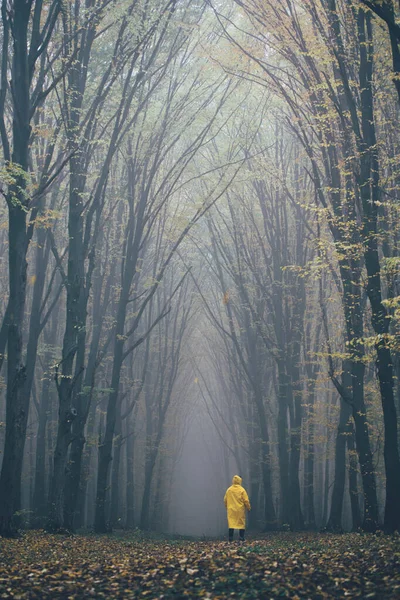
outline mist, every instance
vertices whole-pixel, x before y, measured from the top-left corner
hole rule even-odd
[[[1,20],[0,175],[0,535],[9,536],[22,529],[42,529],[52,533],[129,531],[154,536],[226,539],[228,530],[224,495],[238,474],[252,504],[245,527],[251,536],[278,531],[399,531],[400,523],[399,413],[400,409],[399,144],[399,78],[387,25],[367,2],[338,0],[335,11],[319,0],[205,3],[182,0],[63,2],[4,2]]]

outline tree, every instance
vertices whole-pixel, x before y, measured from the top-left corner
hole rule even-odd
[[[386,25],[388,30],[392,55],[393,73],[393,81],[396,88],[399,100],[400,102],[400,51],[399,47],[400,43],[400,28],[397,22],[396,8],[393,0],[374,1],[368,0],[361,0],[361,2],[378,16]]]
[[[11,4],[2,1],[1,11],[3,37],[1,66],[0,129],[5,166],[4,172],[7,188],[4,193],[8,208],[9,272],[9,293],[8,304],[10,308],[6,311],[4,324],[7,329],[7,399],[6,435],[0,483],[0,534],[13,534],[15,529],[14,514],[20,507],[21,474],[29,406],[29,395],[25,394],[26,368],[23,357],[23,327],[25,310],[27,271],[27,253],[32,236],[41,196],[49,186],[49,165],[46,160],[42,174],[35,174],[39,185],[36,194],[32,188],[30,169],[30,146],[34,137],[31,125],[32,120],[40,109],[44,101],[55,88],[60,79],[60,74],[49,80],[49,76],[55,66],[50,49],[61,11],[61,2],[57,0],[46,4],[41,1],[35,3],[16,0]],[[6,123],[6,113],[8,104],[11,108],[12,130],[8,130]]]

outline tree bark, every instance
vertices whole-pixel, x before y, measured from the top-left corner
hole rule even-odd
[[[289,453],[287,433],[288,408],[287,403],[287,390],[288,382],[283,359],[277,362],[278,370],[278,450],[279,466],[280,488],[281,519],[283,524],[290,524],[289,488]]]
[[[135,484],[134,471],[135,441],[133,427],[127,423],[126,430],[126,483],[126,529],[133,529],[135,526]]]
[[[342,516],[344,495],[346,468],[346,451],[348,427],[348,422],[351,416],[351,407],[342,400],[340,401],[340,412],[339,421],[336,438],[334,471],[334,482],[331,501],[331,506],[329,518],[326,527],[327,531],[334,532],[342,532]]]
[[[9,291],[8,340],[6,407],[6,429],[3,460],[0,478],[0,535],[13,535],[17,529],[13,514],[20,508],[22,466],[25,443],[29,404],[24,392],[26,377],[26,368],[23,362],[23,326],[25,310],[27,271],[27,255],[29,240],[27,232],[27,201],[26,197],[30,130],[30,85],[28,59],[28,30],[30,15],[30,6],[22,0],[15,0],[14,11],[19,14],[12,24],[13,48],[12,72],[13,88],[13,122],[12,126],[13,144],[12,163],[19,171],[10,174],[15,177],[15,184],[10,185],[7,196],[9,219],[8,233]],[[7,10],[3,2],[2,15],[4,28],[9,30]]]
[[[357,479],[358,469],[358,464],[355,447],[355,441],[354,426],[352,422],[348,422],[348,428],[347,441],[349,462],[348,466],[349,472],[349,489],[352,518],[352,528],[354,532],[361,528],[362,523],[359,500],[359,495]]]
[[[122,433],[122,424],[120,410],[118,412],[115,431],[113,448],[112,476],[111,474],[111,491],[110,514],[110,526],[112,528],[118,525],[121,526],[122,520],[120,512],[120,482],[121,460],[121,456],[123,444]]]
[[[308,424],[304,463],[304,505],[305,527],[309,529],[316,529],[316,524],[314,498],[314,489],[315,449],[314,441],[315,429],[315,419],[314,410],[315,396],[316,374],[309,369],[308,378],[309,376],[307,387],[308,391],[307,408],[307,420]]]

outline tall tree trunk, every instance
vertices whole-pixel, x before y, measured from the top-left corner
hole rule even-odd
[[[264,513],[263,517],[265,530],[275,529],[276,525],[276,517],[272,494],[272,483],[270,462],[270,438],[266,413],[266,408],[264,404],[264,397],[262,385],[262,372],[263,364],[262,355],[260,350],[261,342],[255,328],[249,322],[246,324],[247,330],[249,369],[251,374],[253,393],[253,400],[255,407],[255,416],[257,419],[257,426],[254,434],[260,436],[259,445],[261,469],[264,497]]]
[[[357,454],[355,448],[355,436],[353,423],[350,421],[348,425],[347,442],[349,463],[348,461],[349,479],[349,491],[353,525],[352,526],[353,531],[357,531],[361,527],[362,523],[359,500],[359,495],[357,479],[358,467]]]
[[[290,525],[292,530],[300,530],[304,528],[304,520],[301,507],[301,499],[299,475],[301,446],[302,410],[302,392],[301,388],[299,363],[300,359],[300,344],[296,341],[297,350],[292,354],[291,383],[292,395],[291,404],[292,408],[290,412],[291,416],[290,443],[289,482],[290,498],[289,502],[290,506]]]
[[[278,368],[278,452],[279,464],[280,486],[280,498],[282,521],[283,524],[290,524],[289,490],[289,456],[287,432],[288,407],[287,404],[287,390],[288,382],[283,359],[277,362]]]
[[[1,65],[1,102],[0,129],[5,163],[11,182],[6,197],[9,210],[9,308],[6,325],[8,332],[8,357],[6,407],[6,431],[2,472],[0,476],[0,534],[12,534],[15,528],[12,521],[13,514],[19,508],[21,491],[21,475],[29,405],[29,395],[25,393],[25,386],[33,368],[28,354],[28,374],[23,361],[23,340],[22,331],[25,311],[28,247],[34,231],[37,208],[30,205],[31,191],[28,186],[29,158],[31,139],[31,119],[37,112],[39,105],[36,98],[43,92],[46,64],[41,58],[46,56],[49,43],[61,9],[60,2],[52,2],[46,8],[53,17],[46,22],[44,30],[40,30],[43,14],[43,4],[14,0],[12,10],[4,1],[0,9],[3,23],[3,49]],[[10,101],[12,113],[12,143],[8,140],[3,113],[7,95],[8,81],[11,88]],[[13,40],[13,50],[12,61],[8,59],[10,32]],[[34,92],[30,89],[34,74],[38,81]],[[38,342],[34,337],[29,337],[32,347]],[[36,323],[31,322],[31,332],[35,334]],[[32,207],[28,228],[27,216]],[[42,71],[37,72],[38,65]]]
[[[145,396],[146,422],[146,435],[145,458],[144,485],[141,508],[140,521],[140,528],[147,531],[150,527],[150,509],[151,491],[153,478],[153,474],[158,452],[158,441],[160,431],[154,431],[153,422],[154,398],[153,396],[154,392],[148,380],[146,385]],[[163,390],[159,390],[159,394],[163,394]]]
[[[83,451],[81,457],[77,456],[76,463],[71,471],[70,476],[74,478],[74,486],[78,483],[77,497],[74,505],[73,502],[76,491],[75,486],[71,492],[72,500],[70,500],[68,489],[66,495],[66,505],[65,518],[69,520],[73,529],[79,528],[87,525],[86,520],[86,510],[88,503],[88,483],[92,476],[91,469],[93,458],[94,441],[95,437],[96,413],[96,407],[91,405],[87,425],[87,429],[85,437],[85,445],[81,447]],[[79,482],[75,477],[74,470],[79,471]],[[77,447],[74,444],[74,456]],[[71,447],[71,461],[73,458]],[[87,439],[90,443],[86,443]]]
[[[114,346],[113,365],[111,381],[111,392],[109,395],[107,408],[105,432],[99,446],[99,456],[97,480],[96,506],[95,513],[95,521],[94,525],[96,533],[103,533],[109,531],[109,525],[106,514],[106,499],[108,484],[109,469],[112,458],[112,450],[118,406],[118,399],[120,376],[123,359],[123,348],[124,340],[123,335],[127,302],[121,300],[117,318],[117,325]]]
[[[360,191],[364,211],[363,228],[366,244],[364,256],[367,273],[367,292],[372,312],[372,325],[378,337],[376,345],[378,377],[383,411],[385,432],[384,453],[386,480],[386,495],[384,525],[387,531],[392,532],[400,529],[400,464],[397,434],[397,418],[394,395],[393,367],[391,353],[386,339],[389,331],[390,322],[387,311],[382,302],[381,281],[381,271],[378,247],[377,231],[378,209],[380,197],[379,176],[379,164],[374,115],[374,103],[372,85],[372,74],[374,50],[372,44],[372,32],[371,13],[366,14],[360,8],[359,15],[359,34],[362,45],[361,50],[360,78],[362,115],[363,145],[361,156]]]
[[[51,387],[52,382],[50,369],[53,357],[51,350],[45,352],[44,363],[46,371],[43,375],[43,383],[41,391],[41,396],[39,404],[38,427],[36,441],[36,458],[33,503],[33,510],[37,518],[37,523],[43,527],[48,505],[48,494],[46,491],[46,457],[49,450],[48,440],[50,433],[47,429],[48,422],[51,411],[53,391]],[[52,319],[51,330],[47,333],[45,332],[44,337],[46,345],[54,347],[56,343],[58,319],[55,314]]]
[[[71,430],[73,422],[77,415],[77,411],[74,405],[74,390],[75,386],[80,389],[84,356],[86,333],[85,327],[86,319],[85,260],[83,246],[83,181],[86,175],[81,173],[82,167],[82,158],[79,153],[72,156],[70,160],[70,179],[68,233],[70,242],[68,255],[66,323],[62,349],[61,374],[56,373],[56,380],[59,399],[59,410],[57,434],[50,494],[49,521],[49,529],[55,531],[62,530],[64,526],[64,490],[68,451],[72,438]],[[70,126],[74,136],[79,123],[78,108],[76,105],[70,112],[76,116]],[[73,87],[75,95],[79,96],[77,88]]]
[[[310,529],[315,529],[316,525],[314,501],[314,475],[315,453],[314,441],[315,429],[315,417],[314,413],[315,391],[315,386],[316,380],[313,378],[308,384],[307,420],[308,424],[304,463],[304,504],[305,526]]]
[[[156,478],[154,500],[151,520],[150,521],[150,526],[151,530],[161,532],[165,531],[163,520],[164,509],[163,490],[165,482],[165,457],[161,452],[158,458],[158,462],[156,474]]]
[[[82,391],[80,393],[78,414],[72,425],[72,438],[69,459],[65,493],[64,524],[66,529],[74,531],[75,527],[75,514],[77,509],[80,487],[84,491],[86,487],[86,479],[82,482],[82,474],[83,466],[88,467],[83,454],[86,440],[85,435],[85,429],[91,408],[98,357],[98,353],[102,329],[102,322],[111,291],[111,286],[115,263],[114,261],[104,292],[104,299],[102,304],[102,285],[103,279],[98,272],[94,279],[92,321],[93,319],[93,330],[89,353]],[[93,413],[90,428],[93,436],[94,415]],[[89,462],[91,452],[89,452]]]
[[[259,498],[260,485],[261,481],[260,454],[260,434],[254,405],[251,401],[246,418],[246,428],[247,438],[249,442],[249,469],[250,491],[250,498],[252,510],[249,514],[249,524],[248,528],[255,531],[259,528],[260,515]]]
[[[129,424],[127,419],[126,428],[126,502],[126,529],[133,529],[135,525],[135,488],[134,467],[135,439],[133,426]]]
[[[47,507],[47,501],[45,480],[46,474],[46,433],[48,418],[50,387],[51,381],[48,374],[44,376],[42,389],[41,391],[42,395],[39,407],[38,422],[38,427],[36,439],[36,456],[34,484],[33,503],[32,508],[36,517],[37,523],[43,525],[43,521]]]
[[[328,442],[329,438],[327,436],[326,453],[325,461],[324,479],[322,499],[323,500],[322,523],[326,523],[328,515],[329,500],[330,466],[329,450],[328,452],[329,445]]]
[[[322,523],[324,526],[327,521],[328,517],[329,498],[330,476],[330,431],[328,426],[326,429],[324,449],[324,456],[325,454],[324,463],[323,481],[322,490],[322,497],[321,499],[323,508],[322,513]],[[329,395],[327,404],[326,409],[326,420],[328,424],[329,424],[331,417],[332,410],[331,410],[334,397]]]
[[[111,492],[110,515],[110,524],[112,528],[117,525],[121,526],[122,521],[120,511],[120,486],[121,456],[123,443],[122,434],[122,424],[120,410],[118,410],[114,439],[113,452],[112,472],[111,479]]]
[[[261,448],[261,470],[264,495],[264,528],[267,530],[276,529],[276,517],[272,494],[272,483],[270,461],[270,443],[267,423],[264,406],[262,402],[262,398],[259,398],[257,405],[260,427],[261,438],[260,442]]]
[[[340,412],[339,421],[336,438],[334,471],[334,481],[331,502],[331,506],[329,518],[325,528],[332,532],[342,532],[342,516],[344,495],[346,468],[346,449],[348,429],[348,422],[351,416],[351,407],[342,400],[340,401]]]
[[[364,361],[365,351],[363,341],[364,332],[363,325],[363,304],[360,289],[359,269],[356,265],[350,270],[341,264],[341,276],[343,284],[343,305],[349,351],[350,353],[349,366],[344,367],[351,371],[351,386],[343,391],[352,405],[352,412],[355,429],[356,445],[362,479],[364,504],[363,530],[371,532],[375,531],[378,523],[378,505],[372,452],[370,445],[368,423],[364,397],[364,386],[365,366]],[[353,281],[348,277],[352,274]]]
[[[150,526],[150,512],[151,490],[153,477],[153,473],[155,465],[156,457],[156,452],[152,450],[146,460],[144,489],[143,490],[141,511],[140,520],[140,528],[144,530],[149,530]]]
[[[290,503],[290,524],[292,530],[300,530],[304,528],[304,519],[301,506],[301,496],[299,475],[301,451],[301,444],[303,409],[303,389],[300,365],[304,331],[304,317],[306,305],[304,278],[290,273],[288,278],[291,285],[294,304],[292,311],[291,336],[288,352],[290,362],[286,369],[290,377],[290,458],[289,469]],[[299,206],[297,210],[296,243],[296,264],[303,266],[305,260],[303,242],[304,230]],[[297,183],[300,178],[297,166],[295,166],[296,196],[300,206],[301,200]]]
[[[15,177],[15,183],[10,186],[7,197],[9,216],[8,234],[9,288],[8,341],[6,406],[6,429],[3,460],[0,478],[0,535],[12,535],[15,531],[16,525],[13,519],[14,513],[20,508],[21,494],[21,478],[29,405],[24,390],[26,378],[26,368],[23,362],[23,326],[25,310],[27,271],[27,255],[29,240],[26,223],[27,215],[27,201],[26,197],[30,127],[30,85],[28,59],[28,29],[30,14],[30,5],[21,0],[14,0],[14,13],[19,15],[14,20],[12,27],[13,43],[12,79],[13,83],[13,144],[12,164],[21,171],[13,173],[11,166],[11,176]],[[2,13],[4,28],[9,31],[7,8],[3,4]]]

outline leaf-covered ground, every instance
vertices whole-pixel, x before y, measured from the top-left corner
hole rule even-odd
[[[393,537],[352,534],[338,535],[316,534],[283,534],[270,536],[265,539],[248,541],[243,545],[203,541],[196,542],[178,541],[163,542],[145,541],[130,537],[123,538],[87,536],[53,536],[38,532],[30,532],[18,539],[0,539],[0,598],[28,599],[127,598],[203,598],[218,599],[233,598],[290,599],[357,598],[393,599],[400,598],[400,537]]]

